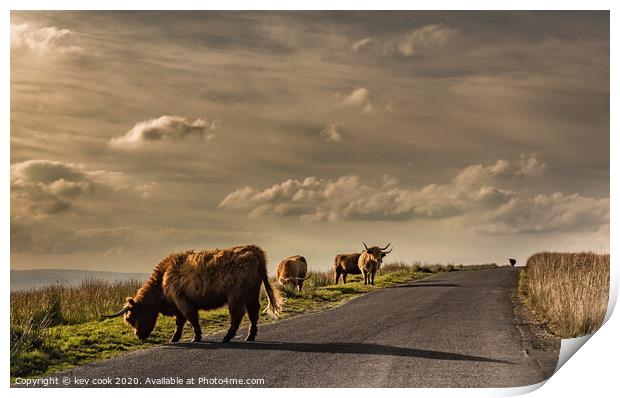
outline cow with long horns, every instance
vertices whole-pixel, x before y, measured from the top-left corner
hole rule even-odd
[[[129,324],[138,338],[145,339],[151,334],[159,314],[176,317],[176,329],[170,341],[175,342],[180,340],[185,322],[189,321],[194,330],[194,342],[201,340],[201,328],[199,322],[198,311],[213,309],[227,304],[230,315],[230,327],[222,342],[228,342],[235,336],[246,310],[251,324],[246,341],[252,341],[256,338],[260,306],[259,300],[261,284],[264,284],[268,300],[267,312],[275,318],[280,310],[282,300],[278,289],[271,286],[268,277],[265,254],[258,246],[250,245],[222,249],[195,251],[188,251],[172,254],[163,259],[155,268],[149,279],[138,291],[134,297],[128,297],[124,308],[110,317],[124,316],[125,322]]]
[[[390,243],[383,248],[377,246],[369,247],[364,243],[365,250],[360,255],[358,262],[358,266],[364,278],[364,285],[369,284],[374,285],[375,275],[382,263],[383,258],[394,249],[393,248],[388,251],[384,251],[390,246]]]

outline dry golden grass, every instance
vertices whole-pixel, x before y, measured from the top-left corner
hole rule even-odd
[[[134,295],[144,281],[123,281],[109,282],[98,280],[86,280],[75,286],[59,284],[52,284],[41,288],[16,291],[11,292],[10,299],[11,324],[20,324],[29,319],[39,317],[46,313],[52,326],[60,324],[72,324],[85,322],[97,318],[106,313],[114,312],[123,305],[126,297]]]
[[[593,333],[602,325],[607,308],[609,291],[610,265],[610,256],[596,254],[591,252],[571,253],[561,253],[541,252],[533,255],[528,259],[525,272],[522,276],[521,285],[521,291],[527,303],[541,321],[545,322],[553,333],[562,338],[570,338]]]

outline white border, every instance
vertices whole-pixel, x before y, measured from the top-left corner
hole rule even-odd
[[[4,54],[2,88],[2,119],[5,133],[1,151],[5,167],[1,175],[2,231],[1,250],[4,255],[4,280],[5,304],[2,308],[2,319],[9,320],[9,235],[9,168],[10,132],[9,95],[10,86],[9,55],[10,48],[9,41],[10,9],[23,10],[45,9],[52,10],[75,9],[116,9],[120,10],[137,9],[200,9],[202,5],[215,10],[251,9],[256,10],[281,9],[323,10],[359,9],[368,10],[392,9],[443,10],[611,10],[611,65],[618,65],[618,1],[543,1],[539,0],[503,1],[443,1],[425,2],[385,0],[380,2],[356,1],[327,1],[323,0],[287,2],[266,0],[258,2],[231,0],[224,2],[203,4],[186,0],[135,2],[113,0],[107,1],[58,1],[52,2],[24,0],[20,1],[8,1],[6,11],[2,16],[5,37],[1,45]],[[617,374],[619,322],[617,314],[611,316],[603,328],[592,337],[584,347],[541,388],[533,392],[531,396],[580,395],[610,395],[605,393],[617,392]],[[382,391],[367,389],[327,389],[319,391],[308,389],[289,391],[283,389],[257,390],[251,392],[260,396],[285,396],[314,397],[317,393],[332,395],[354,395],[361,398],[374,396],[379,393],[394,396],[482,396],[512,396],[526,393],[537,388],[533,386],[513,389],[393,389]],[[611,306],[616,305],[618,286],[618,263],[615,256],[618,239],[617,225],[618,217],[618,184],[614,179],[617,175],[620,160],[614,156],[618,143],[617,103],[618,81],[616,74],[611,74],[611,136],[610,140],[611,164],[611,227],[612,277]],[[86,392],[78,389],[49,390],[43,391],[32,389],[11,389],[9,394],[17,396],[32,396],[43,394],[54,396],[81,396]],[[222,389],[205,391],[199,388],[196,393],[201,395],[208,394],[213,396],[247,394],[249,391]],[[2,382],[8,389],[9,369],[9,343],[4,335],[3,348],[5,363]],[[166,390],[149,390],[148,394],[152,396],[166,396],[180,393]],[[109,397],[112,391],[106,390],[91,390],[87,392],[94,397]],[[132,390],[126,392],[133,395],[140,392]]]

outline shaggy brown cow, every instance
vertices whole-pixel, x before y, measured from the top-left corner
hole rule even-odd
[[[383,258],[393,250],[387,251],[384,251],[391,245],[389,244],[383,248],[376,246],[368,248],[366,244],[364,243],[365,250],[361,254],[358,260],[358,266],[364,277],[364,284],[370,284],[374,285],[374,281],[375,275],[382,263]]]
[[[170,341],[177,342],[181,339],[183,327],[188,319],[194,330],[194,342],[201,340],[201,328],[199,322],[198,311],[212,309],[228,304],[231,322],[228,332],[222,341],[229,342],[235,335],[246,310],[251,324],[246,341],[253,341],[256,337],[260,306],[259,298],[261,283],[264,284],[268,299],[267,311],[275,317],[281,309],[281,297],[278,289],[271,286],[268,278],[265,253],[254,244],[223,249],[174,253],[165,258],[157,265],[148,281],[141,287],[133,298],[128,297],[126,306],[120,311],[107,317],[124,316],[125,321],[134,329],[134,333],[141,339],[145,339],[151,334],[159,314],[176,317],[176,329]]]
[[[304,280],[305,282],[307,271],[307,263],[305,258],[299,255],[295,255],[282,260],[278,266],[277,271],[277,279],[279,283],[283,285],[287,284],[298,287],[300,293],[301,292],[303,285]]]
[[[334,266],[335,284],[338,284],[339,279],[342,274],[342,282],[346,285],[347,274],[360,274],[361,272],[358,266],[358,260],[361,254],[362,253],[353,253],[349,254],[340,254],[336,256],[334,262]]]

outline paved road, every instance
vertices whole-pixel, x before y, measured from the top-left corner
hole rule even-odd
[[[448,273],[413,283],[370,293],[334,309],[283,320],[274,324],[259,326],[258,341],[251,343],[242,342],[246,332],[242,330],[231,344],[218,344],[221,335],[211,335],[202,343],[179,343],[138,351],[105,361],[72,369],[58,375],[72,378],[135,377],[144,385],[145,379],[176,376],[186,379],[191,377],[220,378],[263,378],[267,387],[497,387],[530,385],[549,377],[557,361],[557,353],[536,350],[524,336],[522,322],[514,316],[512,296],[517,283],[518,270],[503,268],[499,269]]]

